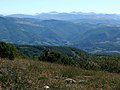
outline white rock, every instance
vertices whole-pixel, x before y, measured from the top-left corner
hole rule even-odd
[[[81,80],[80,79],[79,84],[83,83],[87,83],[87,80]]]
[[[46,90],[50,88],[49,86],[44,86],[44,89]]]
[[[66,81],[65,82],[69,84],[76,83],[76,81],[74,79],[68,78],[64,80]]]

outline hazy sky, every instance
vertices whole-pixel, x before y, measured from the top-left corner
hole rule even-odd
[[[70,12],[74,11],[79,12],[88,12],[105,13],[119,13],[120,15],[120,0],[0,0],[0,14],[19,14],[17,13],[22,14],[32,14],[44,12],[56,11],[59,12]]]

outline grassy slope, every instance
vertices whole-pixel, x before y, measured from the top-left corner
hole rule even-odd
[[[19,59],[18,61],[17,59],[13,61],[5,60],[0,60],[0,79],[1,83],[3,86],[2,88],[3,90],[7,88],[7,89],[12,88],[11,90],[44,90],[43,87],[43,86],[47,85],[51,87],[50,88],[49,90],[120,90],[120,74],[110,73],[106,72],[94,71],[89,71],[74,67],[70,66],[66,66],[62,65],[49,63],[45,62],[29,60],[23,60]],[[71,78],[77,81],[75,84],[67,84],[65,81],[66,78]],[[86,80],[86,82],[80,83],[78,82],[81,80]]]

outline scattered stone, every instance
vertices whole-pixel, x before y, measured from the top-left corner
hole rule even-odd
[[[68,87],[72,86],[70,84],[66,84],[66,87],[70,88]]]
[[[92,78],[94,76],[83,76],[86,78]]]
[[[79,80],[79,84],[87,83],[87,80]]]
[[[49,86],[44,86],[43,88],[46,90],[50,88]]]
[[[65,82],[68,84],[75,84],[76,82],[74,79],[68,78],[64,80],[66,81]]]
[[[94,76],[84,76],[85,79],[94,79]]]
[[[31,84],[32,84],[32,80],[28,80],[28,83]]]
[[[59,79],[59,76],[55,76],[55,79]]]

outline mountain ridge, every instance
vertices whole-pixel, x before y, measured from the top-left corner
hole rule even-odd
[[[117,20],[119,18],[120,20],[120,15],[118,14],[111,14],[97,13],[92,12],[88,13],[80,12],[71,12],[67,13],[65,12],[61,12],[61,13],[53,11],[54,12],[38,13],[33,15],[27,14],[14,14],[6,15],[4,16],[9,17],[24,18],[32,18],[43,19],[43,20],[47,19],[51,19],[64,20],[79,19],[84,19],[82,18],[86,19],[84,18],[90,19],[91,18],[95,19],[99,18],[100,19],[112,19]]]
[[[91,19],[86,18],[84,19],[85,15],[82,19],[76,19],[66,20],[60,19],[62,20],[52,19],[51,18],[43,20],[35,18],[23,18],[9,17],[3,16],[1,17],[0,18],[0,27],[1,25],[0,32],[0,40],[9,42],[17,44],[26,44],[37,45],[41,45],[64,46],[70,46],[79,48],[88,52],[100,54],[109,54],[112,52],[118,52],[114,54],[119,54],[120,52],[119,45],[120,47],[120,28],[120,21],[113,18],[114,19],[102,19],[96,18],[98,19],[89,18]],[[52,12],[55,13],[57,12]]]

